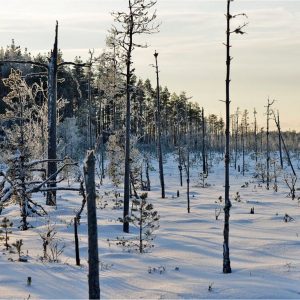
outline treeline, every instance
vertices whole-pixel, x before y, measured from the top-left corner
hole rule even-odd
[[[106,50],[97,58],[91,51],[87,64],[92,64],[92,67],[65,66],[59,69],[58,76],[58,98],[64,99],[64,105],[59,108],[59,128],[58,143],[61,156],[70,156],[76,159],[82,158],[91,140],[94,145],[105,145],[109,136],[124,129],[125,123],[125,84],[122,72],[123,67],[119,55],[118,48],[114,41],[113,37],[108,37]],[[189,130],[189,136],[190,150],[202,152],[204,142],[206,153],[213,152],[224,153],[224,122],[222,117],[212,114],[207,115],[199,103],[191,102],[185,92],[178,94],[170,92],[167,87],[160,87],[161,113],[161,125],[162,145],[164,154],[175,150],[186,141],[186,136]],[[157,134],[155,125],[156,115],[156,89],[152,85],[149,79],[143,80],[132,75],[131,84],[132,93],[131,102],[131,134],[138,137],[137,142],[139,146],[155,151],[156,136]],[[241,152],[244,146],[247,152],[264,152],[266,148],[266,130],[256,122],[256,110],[251,117],[247,110],[241,111],[237,110],[231,117],[232,126],[231,135],[231,150],[233,157],[235,152]],[[1,79],[8,78],[12,68],[20,70],[24,79],[29,86],[38,83],[46,88],[47,84],[47,77],[42,67],[30,64],[23,64],[7,63],[0,66],[0,73]],[[39,54],[33,57],[27,49],[22,50],[13,39],[11,45],[0,49],[0,60],[25,60],[44,63],[47,59],[48,54]],[[299,134],[294,131],[282,133],[289,151],[297,152],[299,147]],[[10,90],[0,79],[0,112],[3,116],[7,111],[7,105],[4,99]],[[278,151],[278,133],[274,131],[269,133],[270,151]],[[37,105],[41,106],[46,99],[38,93],[35,100]],[[78,64],[84,62],[79,56],[73,61]],[[63,63],[63,53],[59,51],[59,60]],[[2,122],[2,125],[9,126],[9,122]]]

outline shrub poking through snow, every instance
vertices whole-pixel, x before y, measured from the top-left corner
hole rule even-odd
[[[234,195],[234,200],[238,202],[241,202],[241,198],[239,192],[236,192],[235,197]]]
[[[45,232],[41,233],[40,234],[43,244],[43,255],[42,260],[47,260],[50,262],[59,262],[59,256],[63,253],[65,246],[56,236],[57,232],[55,229],[54,225],[51,225],[49,222],[48,224]]]
[[[16,242],[11,245],[16,248],[18,255],[18,260],[21,261],[25,261],[23,260],[22,260],[21,255],[22,251],[23,241],[21,238],[20,240],[16,240]]]
[[[283,217],[284,222],[289,222],[294,221],[294,218],[293,218],[287,214],[285,214],[284,219]]]
[[[214,202],[218,205],[215,208],[215,218],[217,221],[223,209],[222,202],[223,201],[222,196],[219,196],[218,201],[216,201]]]

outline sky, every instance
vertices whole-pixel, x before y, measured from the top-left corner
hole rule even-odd
[[[265,115],[267,99],[275,99],[274,109],[280,111],[283,130],[293,129],[300,130],[300,43],[300,0],[235,0],[232,4],[232,13],[246,13],[249,19],[239,18],[235,19],[233,27],[248,21],[247,35],[236,35],[232,37],[231,109],[233,113],[238,106],[240,110],[249,109],[251,120],[254,107],[258,112],[259,127],[266,127]],[[159,33],[138,37],[139,41],[145,42],[150,46],[146,49],[135,49],[133,57],[137,76],[144,79],[149,78],[155,86],[155,70],[150,66],[154,61],[154,50],[159,52],[160,83],[171,91],[178,93],[185,91],[192,101],[197,102],[204,107],[207,113],[214,113],[224,116],[225,106],[222,101],[225,97],[225,46],[224,48],[226,22],[225,18],[226,0],[158,0],[156,7],[160,29]],[[112,11],[126,11],[128,0],[0,0],[1,7],[0,16],[0,46],[10,45],[12,38],[23,48],[27,47],[32,54],[47,53],[53,45],[55,20],[59,20],[59,47],[63,52],[65,60],[73,60],[76,55],[87,59],[89,49],[94,49],[99,55],[105,47],[105,37],[113,22]]]

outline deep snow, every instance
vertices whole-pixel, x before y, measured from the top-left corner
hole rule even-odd
[[[108,243],[106,239],[112,239],[123,236],[121,223],[116,219],[122,216],[122,210],[112,209],[113,187],[107,178],[99,192],[109,204],[105,209],[98,208],[100,271],[101,298],[145,298],[149,299],[178,298],[278,298],[300,298],[300,258],[299,254],[300,238],[300,208],[297,201],[286,197],[288,190],[280,177],[278,193],[259,186],[248,171],[244,177],[231,168],[231,185],[232,205],[230,224],[230,242],[232,274],[222,274],[223,213],[215,220],[216,201],[223,193],[224,169],[223,162],[215,163],[207,180],[210,186],[206,188],[201,188],[198,176],[201,166],[193,166],[191,183],[191,214],[187,213],[185,187],[180,187],[177,163],[170,157],[165,165],[166,199],[161,199],[157,171],[152,172],[151,177],[152,191],[148,193],[148,200],[152,202],[161,216],[160,228],[156,233],[155,246],[151,252],[143,254],[123,252],[120,247]],[[59,194],[57,210],[47,207],[50,223],[55,225],[58,232],[57,237],[66,245],[60,263],[42,262],[39,258],[42,254],[42,241],[38,233],[45,231],[47,224],[47,218],[36,217],[29,220],[35,228],[21,232],[17,228],[19,220],[18,206],[6,207],[1,217],[8,216],[14,223],[11,241],[22,238],[24,243],[23,252],[28,252],[29,261],[25,263],[10,260],[17,260],[17,255],[0,250],[0,298],[40,298],[71,299],[88,297],[87,272],[87,233],[86,210],[79,227],[81,267],[75,266],[73,227],[72,221],[76,210],[81,206],[81,197],[75,192],[65,192]],[[294,221],[285,223],[283,219],[285,212],[293,217]],[[240,192],[241,202],[233,200],[236,191]],[[27,276],[32,276],[32,284],[27,286]],[[247,188],[241,188],[245,181],[250,183]],[[251,215],[249,209],[254,206],[255,214]],[[180,198],[176,197],[176,190],[180,190]],[[149,273],[149,268],[158,270]]]

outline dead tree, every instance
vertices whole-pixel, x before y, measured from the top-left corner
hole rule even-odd
[[[161,109],[160,96],[159,75],[158,62],[157,58],[159,54],[155,51],[154,55],[155,59],[156,78],[157,80],[157,106],[156,117],[157,137],[157,147],[159,162],[159,172],[161,188],[161,192],[162,198],[165,198],[165,185],[164,181],[163,162],[162,152],[161,139]]]
[[[100,299],[100,293],[99,270],[98,242],[97,224],[96,207],[95,177],[95,159],[93,151],[88,151],[84,167],[84,174],[86,189],[87,196],[88,226],[88,258],[89,268],[88,275],[89,295],[89,299]]]
[[[241,132],[242,148],[242,175],[245,176],[245,128],[243,124],[241,127]]]
[[[235,162],[234,160],[235,171],[237,168],[237,160],[238,144],[238,130],[239,126],[238,128],[239,122],[239,108],[237,108],[235,115]]]
[[[257,120],[256,115],[257,113],[255,107],[253,112],[254,118],[254,133],[253,131],[254,137],[254,143],[255,159],[255,160],[257,164],[258,156],[258,149],[257,132]]]
[[[130,187],[130,143],[131,127],[130,129],[131,121],[131,98],[133,90],[132,83],[132,78],[134,71],[131,66],[132,64],[132,53],[135,47],[146,47],[148,46],[134,42],[134,37],[137,35],[146,34],[150,34],[157,31],[159,25],[153,25],[153,22],[156,18],[156,13],[149,14],[150,9],[156,4],[156,1],[138,0],[128,0],[128,12],[119,12],[113,13],[113,15],[120,28],[113,27],[113,34],[115,32],[116,42],[124,52],[126,67],[126,114],[125,125],[126,129],[125,138],[125,160],[124,183],[124,190],[123,231],[125,232],[129,232],[129,222],[127,221],[129,213]]]
[[[268,103],[266,107],[267,109],[267,114],[266,112],[267,118],[266,140],[267,146],[266,144],[267,150],[267,185],[267,190],[269,190],[270,178],[270,152],[269,137],[270,131],[269,133],[269,129],[270,113],[271,115],[270,109],[271,105],[273,105],[275,101],[274,99],[271,103],[269,99],[268,98]]]
[[[206,135],[205,128],[205,122],[204,113],[204,109],[202,106],[202,110],[201,112],[202,116],[201,120],[202,118],[202,170],[203,174],[205,174],[207,173],[206,164],[206,152],[205,135]]]
[[[226,137],[225,142],[225,188],[224,225],[224,229],[223,236],[224,234],[223,253],[223,273],[231,273],[230,259],[229,250],[229,223],[231,203],[229,195],[230,185],[229,183],[230,179],[229,169],[230,165],[230,72],[231,62],[232,58],[230,54],[231,45],[230,42],[231,34],[244,34],[243,28],[247,25],[246,23],[242,25],[231,31],[231,20],[239,16],[247,16],[243,14],[232,15],[230,11],[230,5],[233,0],[227,0],[227,8],[226,19],[227,23],[226,36],[226,44],[225,42],[226,50],[226,98],[225,102],[226,106],[226,118],[225,133]]]
[[[280,165],[283,170],[283,164],[282,149],[282,143],[280,134],[278,133],[278,144],[279,148],[280,164]],[[280,122],[279,111],[277,111],[277,116],[278,132],[280,132],[281,134]]]
[[[56,109],[57,101],[57,73],[59,68],[66,65],[85,66],[85,64],[78,64],[71,62],[64,62],[58,63],[58,22],[56,21],[55,33],[55,37],[54,44],[48,64],[41,63],[33,61],[5,60],[1,61],[1,64],[9,63],[22,64],[29,64],[41,67],[47,70],[48,78],[48,177],[52,177],[52,181],[48,183],[49,190],[47,193],[47,197],[46,204],[54,206],[56,205],[56,176],[51,175],[56,174],[57,168],[57,138],[56,134],[57,120],[57,113]],[[55,189],[50,189],[53,187]]]
[[[285,176],[284,180],[289,188],[291,192],[292,199],[295,199],[295,187],[297,180],[297,175],[293,166],[289,151],[288,150],[283,137],[281,131],[279,120],[280,119],[277,119],[273,111],[274,120],[277,127],[279,136],[281,141],[282,141],[283,147],[289,163],[290,168],[291,167],[293,173],[294,174],[290,176],[291,178],[291,183],[289,184],[288,180],[288,176]]]

